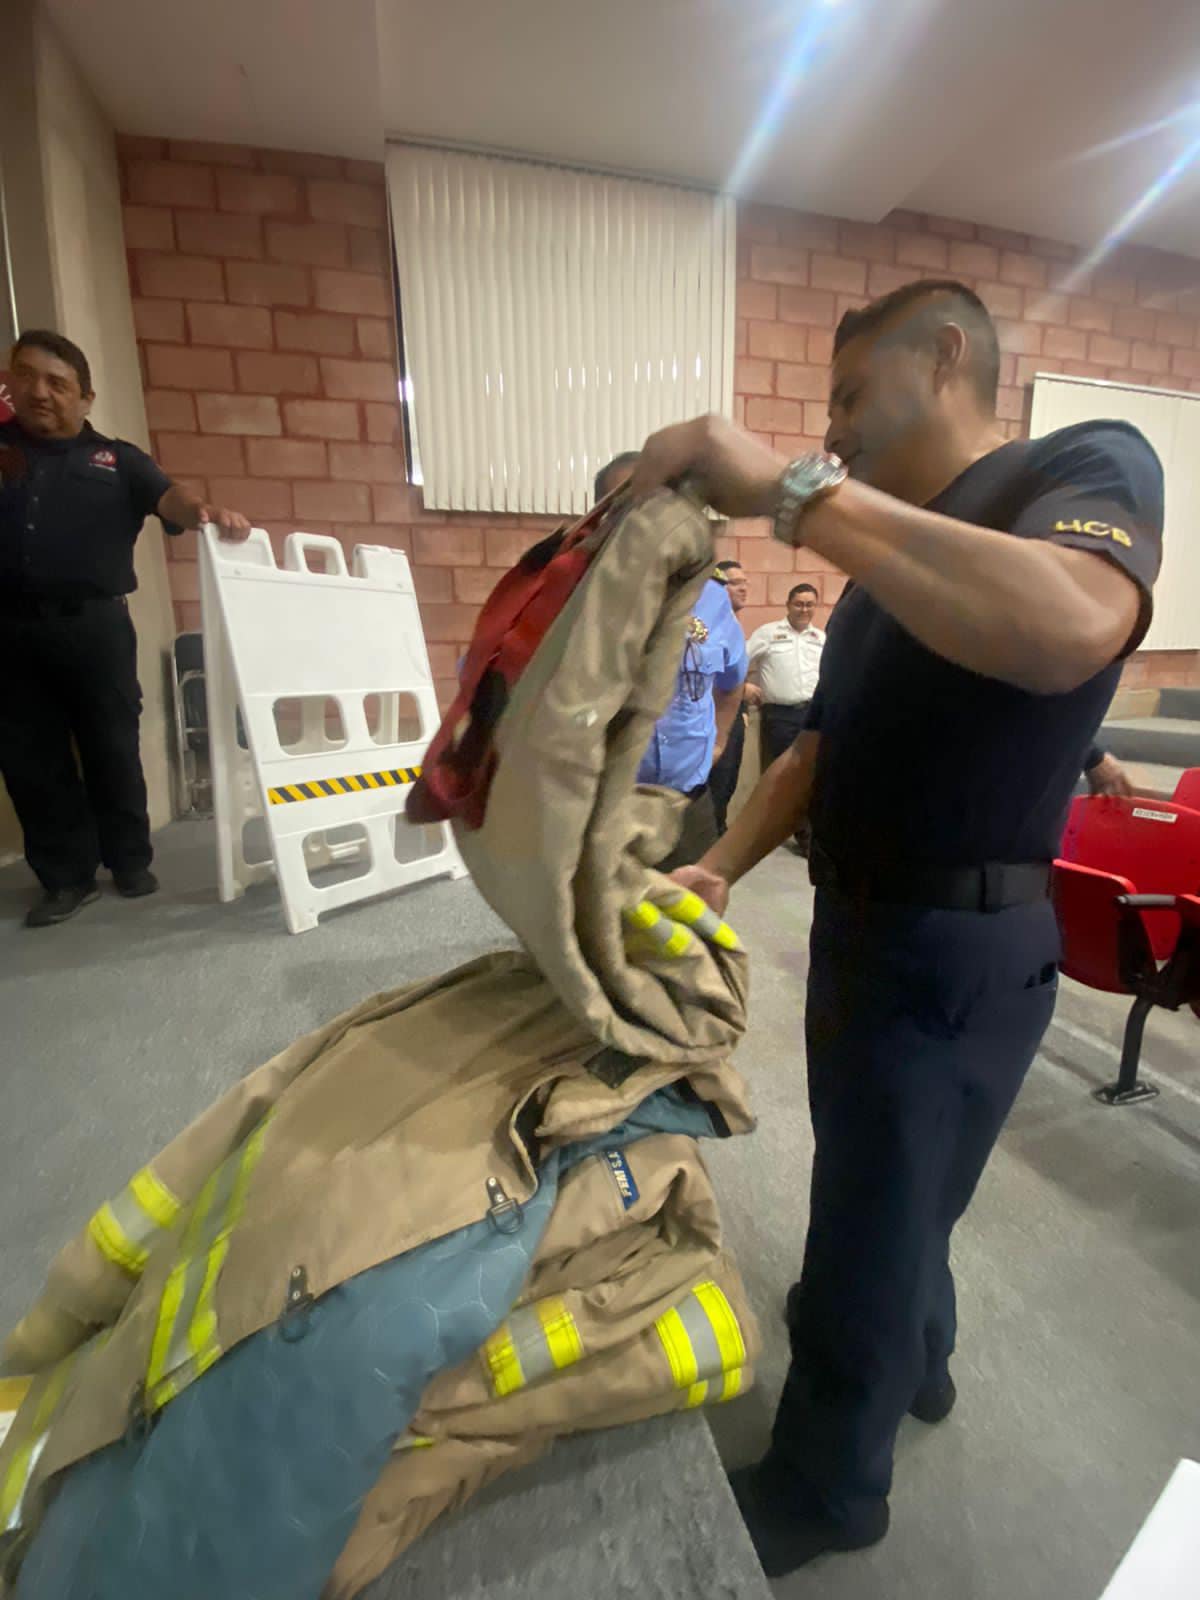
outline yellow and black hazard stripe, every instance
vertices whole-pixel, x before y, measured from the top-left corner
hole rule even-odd
[[[382,788],[411,785],[421,776],[421,766],[398,768],[297,783],[268,789],[268,800],[271,805],[289,804],[300,801],[318,799]]]

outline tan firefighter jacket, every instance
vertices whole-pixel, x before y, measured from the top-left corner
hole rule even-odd
[[[8,1340],[5,1361],[35,1376],[0,1456],[0,1529],[29,1529],[51,1477],[157,1411],[230,1349],[284,1314],[299,1273],[310,1296],[530,1196],[536,1186],[535,1151],[607,1131],[658,1088],[683,1078],[733,1134],[753,1127],[744,1088],[728,1057],[745,1024],[746,963],[735,935],[698,901],[645,865],[667,851],[678,826],[678,800],[660,791],[633,792],[635,770],[674,683],[687,616],[712,561],[710,525],[686,500],[664,492],[621,518],[517,686],[497,733],[500,759],[483,830],[459,838],[479,888],[520,937],[525,952],[499,952],[435,980],[375,997],[291,1046],[228,1092],[101,1208],[53,1262],[45,1290]],[[734,1271],[720,1254],[714,1204],[693,1143],[664,1147],[662,1178],[643,1187],[644,1233],[601,1225],[589,1199],[602,1175],[590,1158],[569,1179],[515,1321],[548,1296],[567,1302],[580,1355],[549,1383],[498,1391],[494,1372],[524,1368],[486,1349],[470,1372],[445,1373],[431,1387],[421,1424],[384,1477],[346,1551],[347,1573],[378,1571],[375,1553],[398,1549],[438,1510],[512,1460],[526,1459],[557,1433],[725,1396],[748,1379],[756,1336]]]

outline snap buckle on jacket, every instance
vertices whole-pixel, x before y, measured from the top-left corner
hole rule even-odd
[[[511,1235],[519,1230],[523,1222],[523,1208],[521,1204],[509,1197],[500,1182],[494,1178],[489,1177],[486,1181],[486,1188],[489,1200],[488,1218],[499,1233]]]
[[[314,1303],[314,1296],[309,1292],[307,1273],[303,1265],[298,1265],[291,1271],[283,1310],[279,1323],[280,1336],[287,1342],[297,1342],[304,1338],[309,1329],[311,1309]]]

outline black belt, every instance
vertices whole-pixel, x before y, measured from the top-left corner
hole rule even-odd
[[[950,868],[903,862],[886,865],[847,866],[837,862],[814,840],[810,846],[809,861],[810,878],[814,887],[832,889],[855,899],[922,906],[935,909],[993,912],[1046,899],[1050,892],[1051,862],[991,863],[969,868]]]
[[[114,604],[127,609],[127,602],[123,596],[86,595],[70,597],[60,597],[13,591],[0,591],[0,614],[13,619],[32,620],[78,617],[98,607],[110,607]]]

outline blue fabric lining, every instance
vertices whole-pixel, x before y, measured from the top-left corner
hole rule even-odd
[[[16,1590],[17,1600],[129,1600],[133,1596],[169,1596],[174,1600],[317,1600],[366,1498],[434,1375],[475,1352],[502,1321],[524,1285],[565,1173],[586,1158],[664,1131],[705,1138],[714,1132],[707,1111],[672,1087],[652,1095],[618,1128],[548,1155],[539,1171],[539,1186],[511,1233],[485,1219],[359,1275],[323,1296],[285,1336],[277,1324],[244,1341],[168,1406],[148,1438],[116,1443],[68,1470],[25,1559]]]

